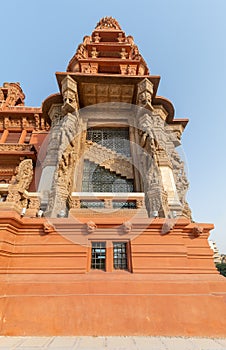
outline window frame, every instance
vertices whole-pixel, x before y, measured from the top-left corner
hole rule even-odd
[[[91,244],[91,260],[90,269],[93,270],[99,270],[106,271],[107,250],[107,246],[106,241],[101,240],[99,241],[92,241]],[[104,266],[101,266],[101,261],[99,262],[96,261],[99,259],[93,254],[98,254],[96,253],[98,252],[94,252],[94,249],[99,249],[101,250],[99,254],[101,255],[99,256],[104,256],[104,258],[98,258],[103,260],[104,260]],[[106,251],[104,255],[102,255],[102,250]],[[97,267],[97,265],[100,265],[100,267]],[[93,256],[94,255],[94,262],[93,260]],[[95,245],[96,245],[96,247],[92,247]],[[94,267],[92,266],[95,265]],[[98,246],[99,244],[99,248]]]
[[[131,247],[131,243],[130,239],[126,239],[120,240],[120,238],[116,237],[114,238],[116,239],[91,239],[89,242],[89,252],[87,262],[88,263],[87,267],[87,271],[89,272],[91,271],[114,272],[118,273],[123,272],[127,272],[132,273],[132,264]],[[93,243],[105,243],[105,269],[102,269],[92,268],[92,247]],[[122,269],[114,268],[114,243],[124,243],[126,246],[126,263],[127,267],[126,269]]]

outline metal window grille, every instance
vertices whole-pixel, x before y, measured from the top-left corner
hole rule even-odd
[[[130,151],[129,132],[128,128],[100,128],[96,129],[94,128],[92,129],[88,129],[87,134],[87,140],[90,140],[99,144],[116,152],[124,155],[130,157],[131,153]]]
[[[92,162],[86,160],[84,161],[83,176],[82,191],[85,192],[133,192],[134,188],[133,184],[133,180],[122,178],[121,176],[111,172],[109,170],[102,167]]]
[[[104,208],[104,202],[105,201],[96,199],[96,201],[82,200],[80,202],[80,207],[83,208]]]
[[[136,201],[114,201],[112,202],[113,208],[117,209],[117,208],[121,209],[119,208],[124,209],[122,208],[127,209],[136,209]]]
[[[127,243],[125,242],[113,242],[114,263],[114,269],[120,269],[127,270]]]
[[[96,269],[105,270],[106,264],[106,243],[104,242],[92,242],[92,250],[91,267],[92,269]]]

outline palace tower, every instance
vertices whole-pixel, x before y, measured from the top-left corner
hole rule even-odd
[[[160,77],[151,74],[131,35],[127,36],[116,20],[111,17],[101,19],[90,36],[85,36],[68,65],[66,72],[56,72],[59,91],[45,99],[41,107],[27,107],[24,103],[25,96],[19,83],[4,83],[0,90],[0,220],[1,335],[175,335],[226,336],[226,318],[221,316],[226,313],[226,281],[216,270],[208,240],[212,224],[194,222],[185,196],[189,185],[186,175],[184,162],[180,155],[181,136],[189,120],[175,118],[173,104],[157,94]]]

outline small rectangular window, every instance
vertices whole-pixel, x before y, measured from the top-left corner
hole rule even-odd
[[[127,270],[128,266],[127,265],[127,243],[125,242],[113,242],[113,246],[114,262],[114,269],[120,269]]]
[[[92,269],[96,269],[105,270],[106,266],[106,243],[104,242],[92,242],[92,250],[91,267]]]

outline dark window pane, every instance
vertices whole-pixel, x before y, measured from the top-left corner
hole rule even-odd
[[[114,263],[114,268],[116,269],[120,269],[127,270],[127,253],[126,249],[127,243],[125,242],[114,242],[113,245]]]
[[[98,269],[105,270],[106,260],[106,243],[104,242],[92,242],[92,251],[91,264],[91,268],[94,269]]]
[[[87,132],[87,139],[97,143],[116,152],[124,155],[130,157],[131,153],[130,152],[129,131],[128,128],[100,128],[96,129],[89,129]]]

